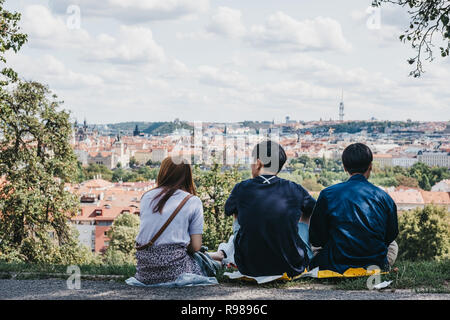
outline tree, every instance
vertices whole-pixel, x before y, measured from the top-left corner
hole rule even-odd
[[[241,178],[236,166],[230,170],[222,171],[222,166],[215,162],[211,167],[209,171],[205,172],[201,172],[199,168],[195,167],[194,171],[195,175],[195,181],[199,198],[202,200],[204,211],[204,224],[203,243],[211,250],[217,249],[218,245],[222,242],[227,242],[232,232],[233,218],[225,216],[224,209],[225,203],[233,187]]]
[[[2,135],[0,139],[0,176],[4,177],[6,182],[2,184],[0,198],[0,229],[1,247],[9,246],[21,250],[25,244],[44,245],[42,251],[55,249],[45,243],[56,243],[61,246],[72,241],[71,232],[67,222],[68,218],[77,213],[79,203],[77,198],[65,189],[65,183],[70,183],[75,181],[77,174],[77,160],[69,141],[72,129],[68,112],[64,110],[58,110],[61,104],[46,86],[36,82],[27,82],[17,81],[10,90],[0,90],[0,131]],[[54,233],[54,239],[49,240],[49,233]]]
[[[139,230],[140,220],[138,216],[130,213],[125,213],[117,217],[107,234],[110,239],[108,247],[105,256],[105,261],[110,264],[135,264],[135,240]]]
[[[323,185],[319,184],[316,179],[304,179],[302,185],[306,190],[311,191],[320,191],[324,189]]]
[[[129,166],[132,168],[136,167],[139,163],[138,162],[134,156],[130,158]]]
[[[419,187],[418,182],[415,178],[406,176],[402,174],[395,176],[398,186],[402,186],[415,188]]]
[[[84,177],[88,179],[93,179],[98,176],[105,180],[110,181],[112,180],[113,173],[109,168],[104,165],[95,164],[91,163],[87,168],[82,168],[82,169],[84,173]]]
[[[445,57],[449,56],[450,50],[450,2],[446,0],[418,1],[419,0],[374,0],[372,6],[380,6],[384,3],[396,4],[405,7],[409,8],[408,12],[410,16],[410,24],[404,32],[404,34],[400,35],[400,40],[404,42],[409,41],[412,47],[417,52],[416,56],[409,59],[408,63],[412,65],[415,64],[415,69],[410,72],[410,76],[419,77],[424,72],[422,66],[423,54],[426,54],[425,60],[433,61],[433,50],[437,39],[433,39],[436,33],[441,36],[442,46],[439,47],[441,56]]]
[[[5,52],[12,50],[17,53],[27,40],[27,34],[20,33],[20,29],[18,25],[21,17],[20,13],[14,12],[9,12],[3,8],[4,0],[0,0],[0,63],[6,64]],[[0,86],[5,86],[12,82],[17,81],[18,77],[17,73],[9,67],[3,66],[0,72],[5,78],[0,81]]]
[[[428,205],[423,208],[418,208],[414,210],[404,212],[399,215],[399,235],[397,239],[399,247],[399,257],[408,260],[430,260],[450,257],[450,220],[446,208],[433,205]]]

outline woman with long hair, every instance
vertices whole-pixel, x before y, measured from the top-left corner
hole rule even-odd
[[[137,245],[137,270],[135,278],[145,284],[154,284],[174,281],[180,275],[184,273],[191,273],[201,275],[205,275],[201,265],[194,259],[193,254],[201,249],[203,228],[203,208],[201,200],[197,197],[191,167],[181,159],[168,157],[162,161],[157,180],[157,186],[143,195],[141,199],[140,217],[141,221],[139,234],[136,239]]]

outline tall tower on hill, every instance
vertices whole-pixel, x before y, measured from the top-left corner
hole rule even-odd
[[[341,101],[339,107],[339,121],[342,122],[343,122],[344,118],[344,102],[343,91],[342,89]]]

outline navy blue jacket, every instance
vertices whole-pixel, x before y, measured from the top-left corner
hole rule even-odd
[[[267,179],[271,179],[269,184],[262,177],[258,177],[240,182],[233,189],[225,205],[225,215],[232,215],[237,214],[240,228],[234,240],[235,250],[235,263],[242,274],[253,276],[280,275],[286,272],[290,276],[298,275],[303,272],[309,263],[305,246],[298,234],[298,223],[303,211],[311,213],[315,203],[315,199],[311,197],[305,189],[293,182],[275,176],[265,175]]]
[[[391,197],[385,192],[372,184],[361,174],[356,174],[345,182],[334,185],[323,190],[320,194],[312,215],[309,229],[311,246],[323,248],[311,261],[310,269],[320,266],[320,270],[330,270],[342,273],[351,267],[355,268],[360,267],[366,268],[371,265],[376,265],[384,270],[387,266],[387,249],[389,245],[398,236],[397,208]]]

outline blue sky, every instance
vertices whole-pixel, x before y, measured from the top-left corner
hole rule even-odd
[[[44,82],[65,102],[64,107],[71,110],[73,118],[81,121],[85,118],[91,123],[106,123],[126,121],[165,121],[177,118],[192,121],[284,120],[287,115],[297,120],[337,119],[340,94],[344,89],[346,120],[363,120],[373,117],[384,120],[447,120],[450,103],[448,84],[450,80],[449,60],[438,58],[431,64],[425,63],[426,74],[418,80],[407,76],[411,68],[405,60],[415,54],[408,44],[403,44],[397,39],[409,20],[404,9],[392,6],[382,8],[378,14],[368,11],[371,1],[351,0],[338,1],[252,0],[241,1],[229,0],[24,0],[14,1],[6,0],[6,8],[22,12],[22,29],[29,34],[29,42],[18,55],[9,55],[8,63],[26,79]]]

